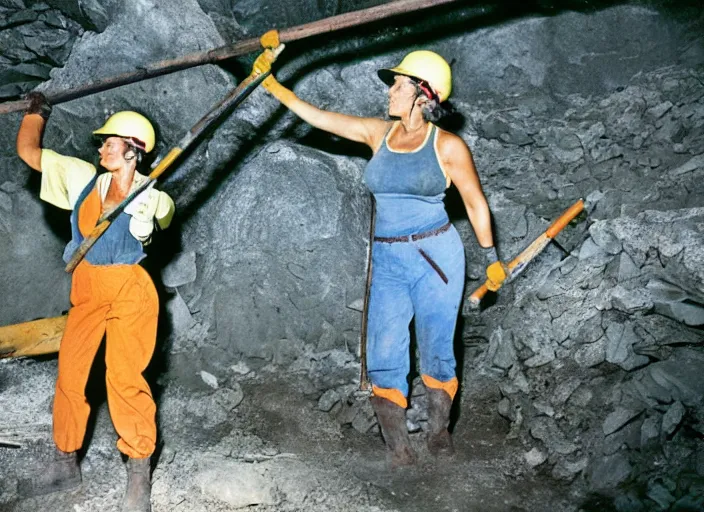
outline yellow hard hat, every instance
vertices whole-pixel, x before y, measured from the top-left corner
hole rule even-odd
[[[131,111],[122,111],[116,113],[109,117],[103,126],[93,132],[94,135],[113,136],[117,136],[129,139],[138,147],[147,153],[151,151],[155,144],[155,132],[153,126],[147,118],[137,112]]]
[[[441,102],[446,100],[449,96],[452,88],[452,79],[450,66],[445,59],[438,54],[434,52],[426,50],[412,51],[404,57],[400,64],[393,68],[387,69],[380,69],[378,72],[379,78],[388,85],[393,85],[395,75],[403,75],[422,80],[428,83]]]

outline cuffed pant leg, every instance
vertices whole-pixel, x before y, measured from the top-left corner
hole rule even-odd
[[[107,324],[106,365],[106,379],[109,408],[112,420],[119,437],[117,444],[119,451],[132,458],[147,458],[153,453],[156,443],[156,406],[149,386],[143,374],[151,359],[155,347],[158,316],[158,297],[151,279],[142,267],[135,265],[126,267],[125,284],[114,301]]]
[[[447,284],[426,261],[418,260],[422,264],[426,264],[427,270],[414,286],[411,293],[415,312],[415,321],[416,335],[420,354],[421,374],[441,383],[449,383],[456,379],[456,361],[454,351],[454,336],[464,285],[464,249],[458,234],[452,227],[447,233],[422,241],[423,250],[429,255],[447,278]]]
[[[81,264],[76,269],[72,277],[71,300],[73,306],[69,311],[66,325],[59,350],[57,380],[53,408],[53,435],[56,446],[63,452],[73,452],[81,448],[85,435],[87,423],[90,412],[90,407],[86,399],[85,390],[92,364],[105,332],[107,307],[99,294],[93,293],[92,278],[92,268],[86,264]]]
[[[393,261],[393,248],[379,243],[380,247],[374,247],[375,253],[369,302],[367,340],[367,366],[371,383],[377,388],[398,390],[403,397],[408,396],[408,386],[407,379],[410,368],[409,346],[410,342],[409,326],[413,315],[413,308],[409,293],[409,286],[402,277],[403,271]]]

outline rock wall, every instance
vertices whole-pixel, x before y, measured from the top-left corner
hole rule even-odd
[[[465,120],[456,129],[471,147],[494,217],[499,253],[505,260],[521,251],[576,199],[587,198],[588,213],[569,226],[528,269],[477,312],[465,303],[458,335],[464,373],[492,380],[502,393],[496,411],[507,419],[507,434],[525,444],[527,466],[574,485],[620,496],[618,507],[685,504],[701,495],[698,478],[704,476],[701,442],[704,409],[700,379],[704,317],[704,154],[704,55],[701,12],[684,1],[677,10],[654,4],[616,5],[590,10],[513,11],[495,3],[454,14],[463,23],[425,32],[421,21],[318,43],[290,45],[276,73],[302,97],[319,106],[358,115],[384,116],[385,92],[374,71],[397,61],[410,47],[429,47],[456,59],[454,104]],[[160,287],[164,308],[161,356],[170,379],[186,379],[203,370],[220,377],[241,360],[310,376],[312,393],[321,395],[321,407],[363,432],[374,426],[369,409],[354,404],[370,202],[361,182],[366,151],[308,128],[262,91],[257,91],[189,154],[160,184],[177,199],[178,221],[150,247],[150,268]],[[226,41],[352,9],[352,5],[298,2],[276,13],[268,2],[181,2],[177,5],[143,1],[43,5],[1,0],[1,74],[36,65],[46,70],[3,81],[6,98],[45,80],[42,90],[63,89],[150,62],[222,45]],[[0,310],[0,324],[59,314],[67,308],[68,279],[59,258],[66,235],[67,214],[38,202],[37,179],[13,154],[19,114],[0,117],[0,255],[3,259],[0,294],[13,299]],[[93,160],[90,133],[109,113],[129,108],[146,112],[159,128],[158,153],[169,148],[243,77],[251,57],[224,64],[193,69],[56,106],[43,141],[48,148]],[[481,283],[483,271],[477,245],[456,193],[446,202],[467,249],[467,295]],[[422,388],[416,386],[408,418],[411,428],[423,428]]]

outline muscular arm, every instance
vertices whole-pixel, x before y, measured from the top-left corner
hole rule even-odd
[[[483,192],[470,150],[459,136],[443,131],[438,134],[438,150],[443,168],[457,188],[459,192],[467,212],[468,217],[481,247],[490,247],[494,245],[491,227],[491,217],[487,202]]]
[[[41,172],[41,156],[42,152],[41,139],[46,121],[39,114],[26,114],[23,119],[17,135],[16,145],[18,156],[34,170]]]
[[[314,127],[353,141],[364,143],[373,150],[377,149],[387,129],[387,122],[380,119],[354,116],[322,110],[300,99],[291,91],[283,86],[272,77],[268,77],[263,84],[266,89],[283,104],[305,121]]]

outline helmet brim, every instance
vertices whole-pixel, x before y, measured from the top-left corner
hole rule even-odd
[[[393,69],[380,69],[376,72],[381,81],[385,83],[388,86],[392,86],[395,80],[395,76],[400,74]]]

